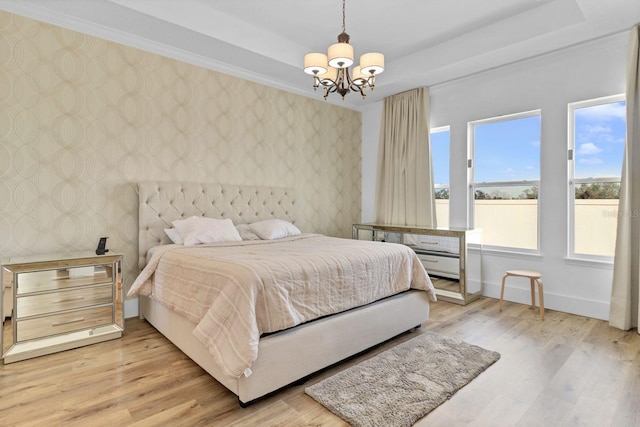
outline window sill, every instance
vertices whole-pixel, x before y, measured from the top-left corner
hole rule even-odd
[[[482,247],[482,255],[496,256],[513,258],[522,259],[527,259],[536,261],[540,261],[543,257],[540,252],[528,252],[518,251],[518,249],[512,249],[500,248],[502,249]]]
[[[592,267],[607,269],[613,270],[613,260],[598,260],[585,258],[571,257],[565,257],[564,260],[566,264],[587,267]]]

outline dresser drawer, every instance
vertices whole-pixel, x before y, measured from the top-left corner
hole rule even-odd
[[[428,273],[432,273],[436,275],[440,274],[445,276],[459,278],[459,258],[433,255],[418,254],[418,257],[424,266]]]
[[[31,272],[26,272],[17,274],[17,295],[54,290],[59,290],[104,283],[111,284],[113,280],[110,269],[90,267],[93,273],[84,275],[79,275],[73,274],[77,271],[86,271],[87,267],[81,268],[74,268],[59,270],[54,270]]]
[[[59,334],[111,324],[113,323],[113,306],[104,306],[81,310],[63,314],[58,314],[37,318],[18,320],[16,324],[17,328],[17,342]]]
[[[113,289],[111,284],[80,288],[64,291],[59,291],[36,295],[20,296],[17,299],[17,318],[19,319],[37,315],[45,314],[74,309],[112,303],[113,301]]]

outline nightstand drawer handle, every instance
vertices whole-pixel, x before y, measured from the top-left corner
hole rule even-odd
[[[86,298],[83,296],[76,296],[78,297],[72,297],[70,298],[55,300],[51,302],[55,303],[69,302],[74,301],[83,300]]]
[[[81,322],[85,320],[85,318],[83,317],[78,317],[80,318],[76,318],[64,321],[56,322],[52,323],[51,326],[56,327],[54,326],[59,326],[72,323]]]
[[[438,260],[426,259],[422,259],[422,261],[427,262],[433,263],[437,263],[439,262]]]

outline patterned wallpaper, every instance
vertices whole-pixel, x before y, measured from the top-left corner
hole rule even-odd
[[[126,280],[129,285],[137,274],[137,198],[134,184],[141,180],[173,180],[235,184],[263,184],[294,187],[302,197],[303,230],[350,238],[352,223],[360,219],[361,169],[361,113],[303,97],[171,59],[0,11],[0,237],[0,255],[7,256],[95,249],[99,236],[109,236],[108,247],[125,253]]]

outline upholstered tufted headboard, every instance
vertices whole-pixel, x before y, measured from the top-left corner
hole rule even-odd
[[[235,224],[250,223],[265,219],[275,218],[287,220],[295,224],[300,228],[300,223],[296,224],[297,202],[294,191],[288,188],[218,184],[149,181],[138,183],[139,211],[139,266],[141,270],[146,264],[147,251],[152,247],[170,242],[163,229],[170,227],[173,220],[194,216],[201,216],[213,218],[230,218]]]

